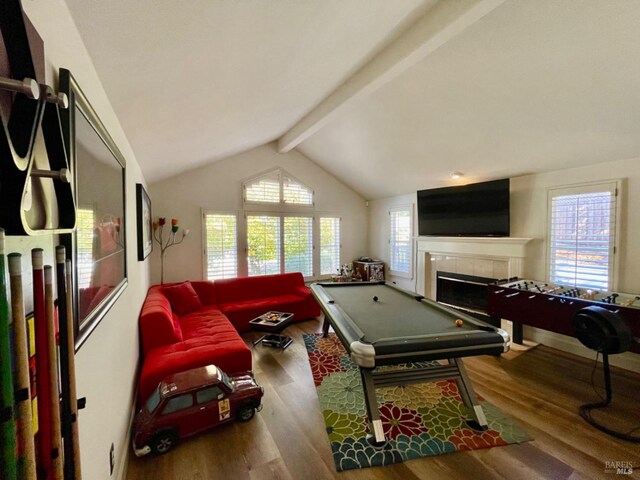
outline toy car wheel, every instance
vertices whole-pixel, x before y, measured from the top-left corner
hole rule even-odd
[[[255,408],[249,404],[245,404],[245,405],[240,406],[237,412],[237,419],[242,422],[245,422],[250,420],[254,417],[255,413]]]
[[[154,438],[151,447],[154,453],[158,454],[162,454],[166,453],[174,448],[178,440],[176,434],[170,431],[158,433]]]

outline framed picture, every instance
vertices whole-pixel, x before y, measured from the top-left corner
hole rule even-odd
[[[143,262],[153,249],[151,201],[147,193],[142,184],[136,183],[137,226],[138,250],[138,260]]]
[[[60,90],[69,96],[69,108],[60,111],[61,123],[74,180],[74,188],[77,201],[77,228],[72,234],[60,236],[70,253],[74,271],[73,279],[76,351],[80,348],[117,300],[127,286],[126,238],[125,159],[78,84],[68,70],[60,69]]]

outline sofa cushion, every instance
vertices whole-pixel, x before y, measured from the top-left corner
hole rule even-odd
[[[217,304],[216,290],[215,286],[217,285],[212,281],[191,281],[192,286],[198,295],[203,306],[213,305]]]
[[[186,315],[181,318],[181,323],[183,331],[183,339],[186,340],[194,338],[207,337],[213,337],[216,333],[223,332],[237,332],[226,316],[216,307],[212,306],[210,307],[204,307],[197,311]]]
[[[178,284],[164,287],[164,293],[169,300],[175,312],[181,316],[197,310],[201,308],[202,304],[199,297],[189,281]]]

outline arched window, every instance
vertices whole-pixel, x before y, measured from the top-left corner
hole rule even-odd
[[[248,181],[243,184],[244,200],[245,204],[280,204],[304,206],[314,206],[314,191],[283,170],[279,168],[265,173]]]

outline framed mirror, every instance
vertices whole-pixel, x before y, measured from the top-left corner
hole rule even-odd
[[[126,207],[125,194],[125,159],[70,72],[65,69],[60,69],[60,90],[69,96],[69,107],[61,119],[70,165],[73,172],[75,196],[77,203],[77,228],[73,234],[63,236],[74,270],[74,304],[76,352],[86,340],[127,286],[125,218]]]

